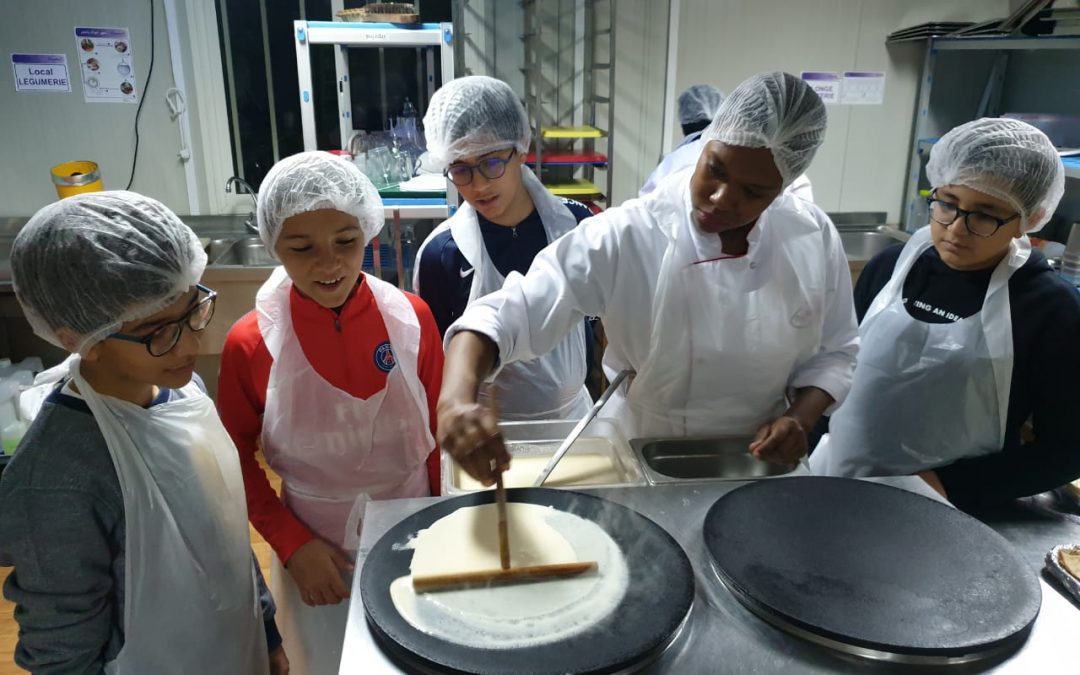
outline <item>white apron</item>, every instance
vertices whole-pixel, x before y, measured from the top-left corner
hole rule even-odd
[[[105,665],[105,672],[118,675],[214,673],[263,674],[269,671],[265,634],[251,554],[244,488],[236,448],[220,421],[212,401],[192,382],[182,389],[184,398],[147,408],[97,393],[80,375],[80,358],[70,360],[70,372],[105,438],[122,491],[125,511],[125,585],[123,615],[124,644],[116,659]]]
[[[929,225],[912,236],[897,261],[892,277],[873,301],[860,327],[861,346],[850,394],[830,420],[830,429],[809,458],[810,469],[816,474],[842,476],[906,475],[949,464],[959,459],[999,452],[1004,442],[1013,362],[1012,332],[1008,280],[1030,257],[1030,244],[1026,237],[1012,242],[1007,256],[994,269],[980,313],[953,323],[926,323],[912,318],[903,304],[903,284],[917,258],[933,245]]]
[[[532,360],[506,364],[490,386],[497,392],[500,419],[507,420],[579,419],[589,411],[592,401],[584,384],[586,373],[585,329],[583,324],[572,331],[551,351]],[[466,202],[455,214],[436,229],[427,240],[449,228],[460,251],[473,270],[468,303],[500,289],[506,280],[487,255],[475,210]],[[577,221],[564,204],[547,190],[527,167],[522,167],[522,178],[542,221],[549,244],[577,226]],[[480,393],[480,402],[487,404],[491,389],[484,387]],[[418,288],[418,269],[414,274],[414,288]]]
[[[649,355],[624,396],[612,397],[610,416],[617,418],[626,437],[710,435],[753,435],[761,425],[786,410],[788,383],[797,364],[810,358],[821,347],[826,289],[824,244],[816,224],[784,209],[771,209],[764,212],[750,234],[750,247],[759,251],[751,257],[704,259],[699,247],[720,247],[706,234],[693,230],[689,190],[683,187],[681,200],[661,197],[649,207],[670,236],[661,265],[653,306]]]
[[[291,283],[283,267],[278,267],[256,295],[258,325],[272,360],[263,419],[262,445],[268,465],[282,477],[284,504],[318,536],[355,558],[364,506],[368,500],[429,496],[426,460],[435,445],[430,429],[426,394],[417,374],[420,333],[419,321],[408,299],[395,287],[364,273],[364,283],[368,284],[387,329],[395,365],[388,375],[385,389],[365,400],[356,398],[326,382],[306,360],[292,324],[290,305]],[[338,672],[349,602],[311,608],[303,603],[293,579],[275,555],[269,583],[278,607],[277,619],[293,672],[314,675]]]
[[[79,355],[72,354],[59,364],[37,374],[31,387],[23,389],[19,396],[18,404],[20,418],[29,422],[33,420],[48,397],[56,387],[57,383],[70,376],[70,365]]]

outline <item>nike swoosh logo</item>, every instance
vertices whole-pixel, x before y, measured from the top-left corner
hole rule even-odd
[[[474,272],[475,268],[469,268],[468,270],[462,269],[459,272],[461,278],[463,279],[468,277]]]

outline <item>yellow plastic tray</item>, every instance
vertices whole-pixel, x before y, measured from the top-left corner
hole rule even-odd
[[[607,135],[604,131],[591,126],[570,126],[566,127],[542,127],[541,132],[543,138],[559,139],[582,138],[598,138]]]
[[[545,183],[545,187],[552,193],[558,196],[574,197],[602,195],[600,188],[588,180],[580,179],[576,179],[572,181],[561,183]]]

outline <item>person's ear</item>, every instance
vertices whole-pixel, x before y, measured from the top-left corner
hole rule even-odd
[[[75,353],[81,340],[78,334],[72,328],[64,327],[56,330],[55,334],[64,349],[69,352]]]
[[[1044,218],[1046,211],[1044,208],[1039,208],[1029,214],[1026,221],[1030,229],[1032,223],[1039,222]],[[1017,238],[1023,236],[1026,232],[1021,227],[1016,237]]]

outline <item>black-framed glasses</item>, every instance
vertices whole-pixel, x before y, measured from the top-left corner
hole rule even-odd
[[[152,357],[161,357],[171,351],[179,341],[185,326],[194,332],[199,332],[205,329],[213,317],[216,302],[217,292],[199,283],[196,288],[207,295],[196,303],[182,318],[162,325],[147,336],[134,336],[121,333],[109,334],[108,338],[144,344]]]
[[[930,218],[935,222],[944,226],[950,226],[960,217],[964,217],[964,224],[968,232],[976,236],[986,238],[992,237],[1000,228],[1019,217],[1018,213],[1005,220],[982,212],[965,210],[952,203],[937,198],[935,193],[926,199],[929,206]]]
[[[444,175],[450,179],[456,186],[465,186],[472,182],[474,171],[478,171],[485,179],[492,180],[500,178],[505,174],[506,167],[516,153],[516,149],[511,149],[511,154],[507,158],[495,157],[490,157],[482,160],[476,164],[453,164],[444,171]]]

